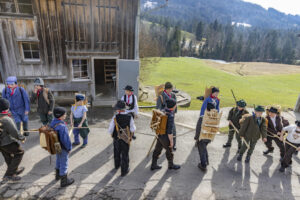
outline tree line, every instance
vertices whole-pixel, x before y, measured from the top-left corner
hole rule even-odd
[[[196,22],[195,21],[182,23],[173,20],[169,18],[159,17],[146,18],[151,21],[144,21],[141,26],[140,49],[141,57],[151,57],[155,56],[160,57],[192,56],[207,59],[221,59],[227,61],[263,62],[269,62],[291,64],[297,64],[300,56],[300,38],[298,36],[300,30],[295,29],[283,30],[267,29],[239,26],[231,24],[221,24],[216,20],[211,23],[206,23],[202,21]]]

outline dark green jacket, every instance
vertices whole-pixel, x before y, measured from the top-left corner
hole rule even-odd
[[[241,111],[239,111],[237,107],[235,107],[230,110],[230,111],[227,119],[233,122],[234,126],[238,129],[240,129],[240,124],[239,122],[243,115],[250,113],[245,109]],[[230,129],[232,129],[234,128],[230,125],[229,124]]]
[[[266,119],[262,117],[262,120],[260,126],[258,125],[257,120],[257,119],[254,114],[252,115],[248,114],[250,115],[246,116],[244,121],[242,122],[241,127],[239,131],[241,137],[244,137],[246,141],[251,141],[256,142],[260,137],[265,138],[267,137],[267,124]]]
[[[4,114],[0,114],[0,121],[1,125],[0,129],[2,129],[2,131],[0,131],[0,146],[5,146],[17,141],[21,141],[25,139],[25,137],[19,133],[13,119]]]

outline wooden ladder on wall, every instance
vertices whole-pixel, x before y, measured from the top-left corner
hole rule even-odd
[[[114,82],[113,77],[116,76],[116,60],[108,60],[104,61],[104,70],[105,80],[105,84],[112,83]]]

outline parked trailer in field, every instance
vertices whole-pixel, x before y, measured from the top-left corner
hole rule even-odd
[[[123,95],[123,89],[127,83],[133,86],[137,96],[138,88],[139,62],[138,49],[138,36],[139,12],[140,4],[139,0],[22,0],[0,0],[0,80],[4,81],[9,76],[16,76],[21,83],[25,84],[28,90],[33,90],[32,82],[37,76],[44,79],[47,86],[52,89],[56,97],[73,97],[75,92],[84,92],[93,99],[94,103],[111,104]]]

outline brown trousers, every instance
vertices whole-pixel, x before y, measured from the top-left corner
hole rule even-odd
[[[0,146],[0,150],[4,158],[8,168],[4,176],[11,176],[15,175],[23,156],[24,152],[24,151],[21,147],[17,142],[13,142],[13,143],[3,146]]]

